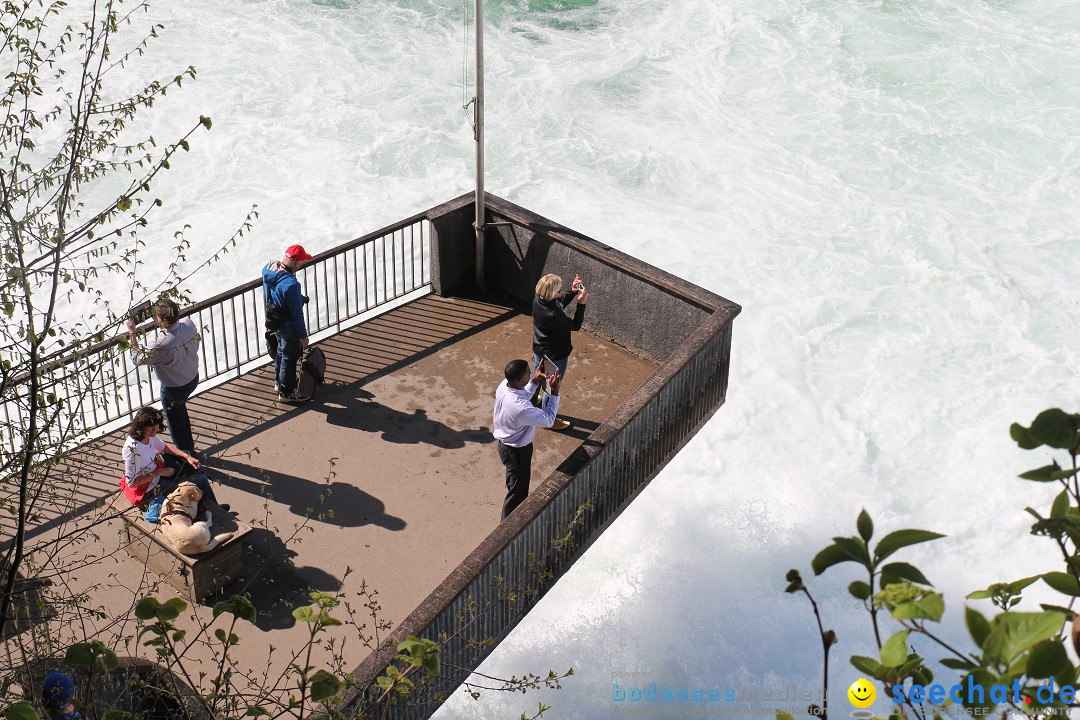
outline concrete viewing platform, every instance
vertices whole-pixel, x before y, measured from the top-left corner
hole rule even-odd
[[[196,395],[188,403],[198,446],[220,502],[230,504],[240,520],[254,527],[243,579],[195,610],[207,622],[215,600],[246,592],[259,610],[257,628],[240,627],[241,643],[231,654],[253,670],[266,669],[269,645],[278,648],[277,662],[307,639],[307,629],[290,615],[311,590],[338,591],[354,598],[362,583],[378,593],[379,619],[396,624],[408,615],[498,526],[505,487],[491,431],[493,394],[508,360],[531,357],[532,319],[513,307],[492,301],[426,295],[317,343],[329,358],[326,382],[312,402],[295,408],[275,402],[271,367],[265,366]],[[119,548],[120,523],[101,502],[117,491],[124,431],[118,431],[71,454],[58,474],[66,487],[56,487],[50,513],[36,515],[27,545],[51,544],[54,570],[43,575],[87,596],[87,604],[104,614],[80,617],[97,633],[118,638],[129,655],[147,654],[134,642],[129,609],[147,593],[164,599],[176,593]],[[655,371],[656,365],[588,332],[577,332],[559,414],[574,423],[566,432],[538,431],[533,466],[533,489],[570,456],[611,413]],[[47,623],[59,640],[76,637],[71,617],[62,612]],[[346,665],[355,666],[370,650],[352,638],[345,647]],[[57,541],[77,527],[91,527],[97,541]]]
[[[257,688],[282,687],[274,678],[293,664],[326,668],[353,681],[336,706],[348,717],[379,696],[378,682],[400,642],[413,635],[438,642],[442,671],[388,715],[398,720],[423,720],[468,676],[725,402],[734,322],[739,305],[501,198],[485,195],[488,224],[482,237],[476,234],[474,198],[470,193],[318,254],[297,275],[311,301],[304,309],[310,333],[329,358],[327,383],[312,402],[299,407],[278,404],[263,343],[261,282],[255,278],[183,310],[203,331],[202,392],[188,401],[197,442],[220,501],[231,505],[246,536],[243,564],[230,548],[203,564],[157,552],[153,531],[143,527],[136,560],[125,550],[122,518],[106,501],[118,495],[124,422],[158,395],[149,369],[132,367],[119,337],[105,338],[76,352],[51,357],[37,378],[65,400],[63,414],[80,430],[105,436],[35,466],[32,479],[2,503],[27,512],[26,557],[20,566],[22,607],[44,608],[42,617],[21,617],[5,647],[8,667],[16,668],[29,632],[47,654],[94,636],[122,655],[148,656],[138,641],[134,605],[141,597],[173,598],[178,592],[148,568],[193,567],[188,576],[167,574],[177,586],[200,598],[217,586],[209,577],[243,577],[177,620],[190,634],[211,622],[213,601],[246,592],[257,609],[256,628],[241,622],[228,661]],[[532,322],[526,313],[538,278],[548,273],[586,278],[590,293],[583,331],[576,332],[560,412],[575,425],[567,432],[540,431],[535,442],[531,494],[506,521],[500,522],[504,472],[491,433],[493,395],[508,360],[531,357]],[[291,615],[314,591],[341,592],[337,617],[353,621],[335,628],[310,657],[298,655],[309,636],[307,624]],[[17,428],[25,416],[22,394],[0,407],[5,422]],[[213,648],[200,644],[184,650],[185,659],[217,666]],[[0,517],[4,541],[13,536],[11,517]],[[58,433],[48,439],[57,449],[70,439]]]

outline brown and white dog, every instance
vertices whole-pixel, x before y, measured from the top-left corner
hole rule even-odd
[[[195,522],[198,512],[198,506],[203,494],[195,484],[188,482],[182,482],[168,496],[163,504],[160,523],[161,530],[180,553],[190,555],[207,552],[233,536],[231,532],[219,534],[214,537],[211,532],[212,518],[210,511],[205,511],[204,520]]]

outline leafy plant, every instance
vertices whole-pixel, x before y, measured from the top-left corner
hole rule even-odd
[[[1047,700],[1038,689],[1075,687],[1080,669],[1068,656],[1067,644],[1080,653],[1080,616],[1070,608],[1080,593],[1080,470],[1080,415],[1052,409],[1040,413],[1028,427],[1013,423],[1010,435],[1023,450],[1044,447],[1066,451],[1070,459],[1064,468],[1056,462],[1020,474],[1023,479],[1040,483],[1057,483],[1062,487],[1047,513],[1025,508],[1035,519],[1030,533],[1053,540],[1064,569],[995,584],[967,595],[968,600],[988,600],[1000,611],[990,617],[969,606],[964,609],[965,624],[974,646],[964,651],[947,643],[935,629],[945,612],[945,599],[917,567],[892,557],[903,548],[943,538],[940,533],[909,529],[892,531],[873,544],[875,526],[865,509],[856,520],[857,535],[837,538],[813,558],[812,567],[816,576],[836,565],[851,562],[865,569],[868,579],[852,582],[847,590],[866,607],[879,653],[877,657],[853,656],[850,661],[857,670],[881,682],[890,698],[900,698],[894,712],[895,717],[939,718],[953,699],[928,699],[924,689],[933,682],[934,674],[914,644],[945,654],[937,659],[942,666],[961,673],[960,685],[1007,686],[1010,691],[997,695],[960,693],[962,706],[984,714],[1002,706],[1034,718],[1062,717],[1079,703],[1063,700],[1057,691]],[[1039,612],[1023,612],[1013,609],[1022,602],[1024,590],[1040,580],[1065,597],[1064,605],[1042,605]],[[803,592],[810,598],[823,640],[826,693],[829,652],[833,642],[827,642],[817,607],[797,570],[789,571],[787,593]],[[885,611],[899,628],[882,641],[879,613]]]

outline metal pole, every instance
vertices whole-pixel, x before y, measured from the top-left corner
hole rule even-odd
[[[483,55],[483,0],[474,0],[475,46],[476,79],[475,114],[474,134],[476,142],[476,169],[477,179],[476,183],[475,216],[474,226],[476,235],[475,250],[476,284],[479,290],[485,290],[484,245],[485,215],[484,190],[484,78]]]

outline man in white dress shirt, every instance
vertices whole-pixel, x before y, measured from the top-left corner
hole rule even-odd
[[[503,504],[502,519],[506,518],[528,495],[531,477],[532,445],[537,427],[551,427],[556,418],[559,404],[559,389],[561,379],[557,369],[548,379],[550,398],[543,407],[535,407],[531,402],[531,397],[536,391],[539,382],[545,378],[540,365],[530,379],[530,366],[525,360],[518,359],[510,362],[504,370],[505,379],[498,387],[495,396],[493,419],[494,436],[498,441],[499,456],[506,469],[506,481],[507,493]]]

